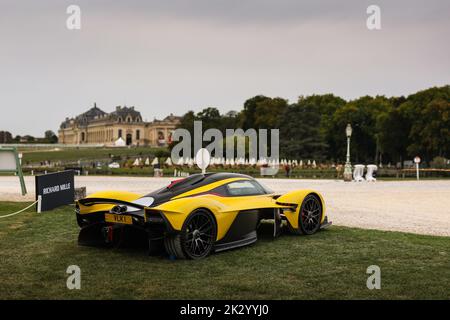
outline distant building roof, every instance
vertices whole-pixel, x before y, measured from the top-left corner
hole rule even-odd
[[[181,120],[181,117],[177,116],[176,116],[171,113],[170,115],[166,117],[162,120],[154,119],[153,123],[154,122],[177,122]]]
[[[61,123],[60,128],[63,129],[71,127],[72,125],[76,125],[80,127],[88,126],[89,124],[93,122],[105,120],[107,118],[117,121],[122,121],[127,122],[127,119],[130,118],[130,122],[141,122],[142,120],[141,114],[132,107],[125,107],[117,106],[115,111],[108,114],[99,108],[97,106],[94,102],[94,106],[87,111],[73,118],[66,118],[64,122]]]
[[[75,122],[80,126],[86,126],[91,122],[97,119],[105,117],[107,113],[103,111],[96,106],[95,102],[93,107],[87,111],[79,115],[74,118],[66,118],[66,120],[62,123],[60,127],[63,129],[68,127],[74,122]]]
[[[141,113],[135,110],[134,107],[125,107],[117,106],[115,111],[109,114],[110,118],[114,119],[118,119],[121,118],[124,122],[130,116],[133,122],[137,120],[142,121]]]
[[[130,107],[125,107],[117,106],[115,110],[111,113],[107,113],[97,107],[96,103],[94,103],[94,106],[87,111],[73,118],[66,118],[64,122],[61,123],[60,128],[63,129],[74,127],[87,127],[89,124],[101,121],[122,122],[126,122],[139,123],[143,121],[142,117],[140,112],[136,110],[134,106]],[[154,122],[159,123],[168,123],[179,122],[181,118],[172,114],[171,114],[162,120],[154,120]]]

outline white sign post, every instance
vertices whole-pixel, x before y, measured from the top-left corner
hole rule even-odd
[[[199,149],[196,155],[196,162],[197,166],[201,169],[203,174],[207,173],[206,172],[206,168],[209,166],[210,162],[210,155],[209,151],[205,148],[200,148],[202,149]]]
[[[421,158],[418,156],[417,155],[414,159],[414,163],[416,164],[416,175],[418,181],[419,179],[419,163],[421,162]]]

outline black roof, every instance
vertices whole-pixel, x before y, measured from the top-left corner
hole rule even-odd
[[[60,128],[66,128],[70,126],[71,121],[75,121],[78,125],[82,126],[86,126],[91,122],[96,119],[104,117],[107,113],[97,107],[96,103],[94,103],[94,107],[91,108],[87,111],[71,119],[67,118],[61,125]]]
[[[206,173],[205,176],[213,182],[214,181],[218,181],[231,178],[248,178],[253,179],[253,177],[247,175],[235,173],[223,172],[216,172],[214,173]],[[200,174],[198,175],[202,175],[204,174]]]
[[[173,184],[166,188],[172,190],[170,191],[175,192],[182,189],[184,192],[203,186],[222,180],[226,179],[235,178],[245,178],[254,179],[251,177],[243,174],[220,172],[215,172],[217,173],[196,174],[191,175],[188,177],[179,180],[179,182]]]
[[[148,197],[153,197],[155,200],[152,206],[158,205],[167,201],[176,196],[194,189],[216,182],[222,180],[233,178],[241,178],[254,179],[247,175],[242,174],[221,172],[216,173],[196,174],[191,175],[188,177],[179,179],[179,181],[176,180],[168,186],[155,191],[145,196]]]
[[[94,106],[87,111],[79,115],[74,118],[68,118],[63,122],[61,123],[60,128],[62,129],[70,127],[72,122],[76,123],[79,126],[84,127],[88,126],[92,122],[106,118],[116,120],[121,118],[124,123],[127,117],[131,117],[131,122],[142,122],[142,117],[140,112],[135,110],[134,107],[123,107],[117,106],[115,112],[107,113],[97,107],[96,103],[94,103]]]
[[[117,106],[115,111],[109,114],[111,118],[116,119],[120,117],[125,121],[126,117],[130,116],[131,117],[133,122],[138,118],[142,119],[141,114],[138,110],[137,112],[134,107],[128,107],[124,106],[124,107]]]

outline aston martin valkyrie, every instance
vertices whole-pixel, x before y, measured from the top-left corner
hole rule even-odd
[[[146,195],[120,191],[108,191],[96,193],[76,202],[76,213],[77,221],[81,229],[78,240],[80,245],[95,245],[116,246],[132,238],[148,246],[150,253],[165,250],[169,256],[181,259],[197,259],[206,257],[211,253],[248,245],[257,241],[257,230],[262,220],[273,220],[273,237],[279,236],[283,227],[295,234],[311,235],[331,224],[325,214],[324,200],[320,194],[312,190],[297,190],[282,194],[274,193],[249,176],[231,173],[193,174],[186,178],[173,181],[168,185]]]

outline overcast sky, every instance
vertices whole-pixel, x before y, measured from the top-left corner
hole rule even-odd
[[[197,111],[208,106],[217,106],[222,112],[241,109],[244,100],[258,94],[288,98],[292,103],[300,95],[331,93],[350,99],[365,95],[406,95],[421,89],[450,83],[450,0],[403,0],[399,1],[359,0],[234,0],[86,1],[42,0],[36,1],[0,0],[0,129],[17,134],[30,134],[41,136],[46,129],[57,130],[62,120],[85,111],[95,103],[108,113],[118,105],[135,106],[147,120],[164,117],[170,113],[181,115],[191,109]],[[371,31],[366,28],[367,8],[371,3],[381,7],[381,30]],[[81,7],[81,30],[66,29],[67,8],[71,3]]]

